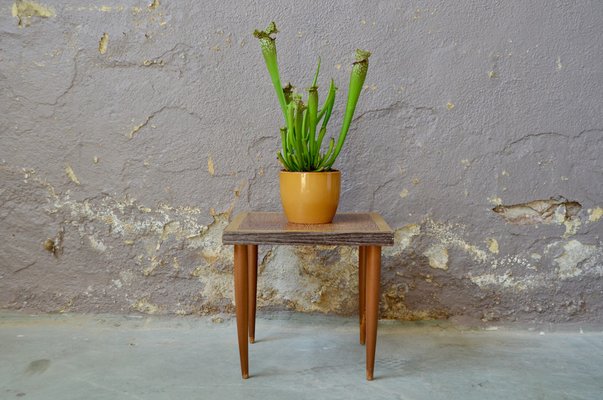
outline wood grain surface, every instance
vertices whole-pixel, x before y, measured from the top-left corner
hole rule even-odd
[[[274,212],[246,212],[237,215],[224,231],[222,238],[224,244],[293,244],[358,245],[375,245],[386,246],[393,245],[393,231],[378,213],[338,213],[331,224],[320,224],[310,225],[289,223],[283,213]]]

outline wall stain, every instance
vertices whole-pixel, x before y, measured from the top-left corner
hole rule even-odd
[[[40,360],[36,360],[29,363],[24,372],[28,375],[42,374],[43,373],[49,368],[51,364],[51,360],[47,359],[38,359]]]
[[[194,207],[174,207],[164,203],[149,207],[129,197],[115,198],[109,195],[79,200],[71,199],[69,191],[61,195],[32,169],[19,170],[28,185],[38,185],[47,191],[45,211],[69,230],[69,238],[75,235],[74,250],[85,251],[86,246],[99,261],[124,263],[122,269],[111,272],[106,285],[100,284],[83,292],[77,292],[53,297],[51,302],[58,303],[49,311],[86,310],[105,296],[119,303],[123,311],[132,310],[149,314],[213,314],[233,311],[232,288],[232,247],[222,245],[221,237],[234,209],[236,195],[226,212],[210,211],[211,222],[206,224],[208,212]],[[466,296],[483,296],[493,290],[502,295],[526,292],[531,293],[554,284],[584,276],[595,277],[603,275],[600,265],[603,253],[599,245],[583,244],[577,241],[557,240],[543,248],[526,250],[525,258],[522,254],[499,257],[488,241],[481,245],[474,244],[466,238],[467,226],[459,223],[440,222],[425,216],[422,221],[395,229],[395,245],[383,249],[383,284],[381,309],[383,318],[408,319],[425,319],[446,317],[455,313],[453,306],[438,298],[447,290],[459,284]],[[355,314],[357,307],[357,249],[349,247],[325,246],[261,246],[258,288],[258,308],[280,309],[348,315]],[[453,268],[449,257],[452,250],[469,255],[473,261],[466,269]],[[552,269],[542,268],[540,264],[556,266]],[[537,307],[535,300],[529,307]]]

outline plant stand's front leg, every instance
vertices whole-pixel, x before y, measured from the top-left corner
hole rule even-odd
[[[234,266],[235,300],[238,340],[242,378],[247,379],[249,375],[248,372],[248,253],[246,245],[234,245]]]
[[[367,380],[373,380],[377,333],[379,306],[380,275],[381,263],[381,246],[367,246],[366,249],[366,374]]]
[[[358,280],[359,302],[359,312],[360,344],[363,345],[365,344],[366,336],[366,246],[359,246],[358,252],[359,256],[359,261],[358,265],[359,269],[358,274],[359,282]]]
[[[249,343],[255,343],[255,330],[256,308],[257,280],[258,245],[247,245],[248,257],[248,321],[249,339]]]

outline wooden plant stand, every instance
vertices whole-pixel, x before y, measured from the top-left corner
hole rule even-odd
[[[338,213],[331,224],[309,225],[289,224],[282,213],[270,212],[246,212],[237,215],[224,231],[222,236],[223,244],[234,245],[234,270],[236,317],[241,370],[243,379],[248,379],[248,341],[254,343],[255,333],[258,245],[336,245],[359,246],[359,304],[360,344],[366,344],[366,380],[373,380],[378,318],[381,262],[381,246],[393,246],[393,231],[378,213]]]

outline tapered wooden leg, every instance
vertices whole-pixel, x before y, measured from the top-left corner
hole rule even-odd
[[[255,328],[256,306],[257,278],[257,271],[258,249],[258,245],[247,245],[248,259],[248,269],[249,273],[248,278],[248,326],[249,342],[254,344],[255,338]]]
[[[368,381],[373,379],[376,346],[379,304],[380,279],[381,259],[381,246],[367,246],[366,253],[366,376]]]
[[[365,344],[366,331],[366,246],[359,246],[358,255],[359,253],[359,279],[358,283],[359,295],[359,316],[360,338],[360,344],[363,345]]]
[[[246,245],[234,245],[234,269],[235,291],[235,300],[238,340],[240,359],[241,370],[243,379],[247,379],[249,375],[248,372],[248,344],[247,340],[248,330],[248,269],[248,254]]]

